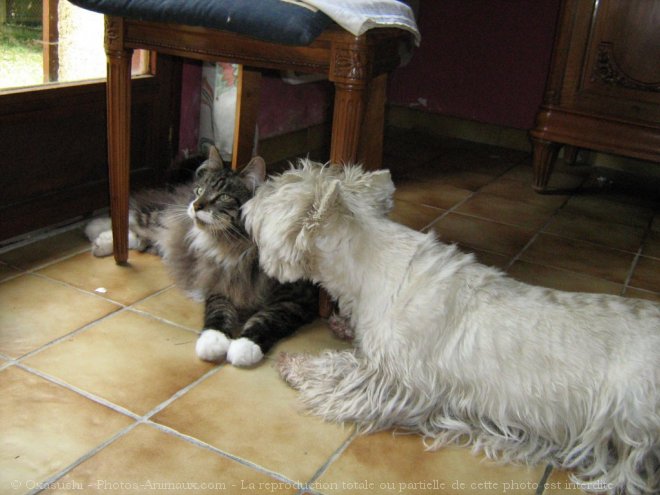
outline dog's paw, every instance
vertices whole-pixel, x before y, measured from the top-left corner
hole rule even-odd
[[[113,238],[112,231],[103,231],[96,237],[92,244],[92,254],[97,257],[105,257],[111,255],[113,252]]]
[[[211,329],[207,329],[200,334],[195,347],[197,356],[202,360],[212,362],[219,362],[225,359],[232,341],[223,333],[219,331]]]
[[[231,344],[227,352],[227,360],[235,366],[251,366],[261,361],[264,355],[259,346],[249,339],[244,337],[231,341]]]
[[[289,353],[283,352],[278,357],[276,366],[282,379],[293,388],[298,389],[301,387],[304,382],[304,371],[303,373],[304,364],[309,356],[301,353]]]
[[[335,312],[329,317],[328,324],[332,333],[338,338],[342,340],[353,340],[355,336],[354,330],[350,323],[350,319],[342,316]]]

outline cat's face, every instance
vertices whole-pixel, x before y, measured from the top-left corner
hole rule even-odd
[[[187,213],[194,222],[196,228],[215,235],[236,233],[241,235],[243,231],[241,217],[241,206],[252,197],[257,186],[265,180],[265,162],[259,157],[254,158],[240,173],[226,167],[213,147],[209,159],[200,166],[197,171],[197,178],[194,188],[194,198],[188,205]]]

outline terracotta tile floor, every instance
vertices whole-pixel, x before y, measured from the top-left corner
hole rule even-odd
[[[79,492],[137,493],[158,489],[174,493],[322,493],[563,494],[580,492],[571,485],[567,473],[540,466],[498,465],[459,446],[427,453],[419,437],[388,432],[356,437],[352,426],[327,424],[300,411],[295,392],[282,383],[273,368],[273,360],[280,350],[312,351],[347,346],[331,336],[324,321],[318,320],[278,346],[259,367],[247,370],[198,362],[193,348],[202,320],[202,305],[187,299],[171,282],[158,257],[131,252],[130,267],[117,267],[111,259],[93,258],[79,228],[0,253],[0,493]],[[574,291],[602,292],[660,300],[660,219],[654,197],[658,183],[615,173],[610,182],[598,179],[604,170],[559,164],[552,183],[561,190],[557,194],[539,195],[530,190],[530,157],[526,153],[458,141],[440,140],[409,131],[388,134],[386,160],[398,187],[393,218],[420,230],[432,230],[444,241],[458,243],[484,263],[496,266],[527,282]]]

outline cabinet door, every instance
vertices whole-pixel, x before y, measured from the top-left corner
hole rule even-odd
[[[589,30],[584,33],[588,36],[582,67],[579,95],[580,103],[585,104],[587,109],[637,121],[657,122],[660,109],[660,0],[600,0],[592,3]]]

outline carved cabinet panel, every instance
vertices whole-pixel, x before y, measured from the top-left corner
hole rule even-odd
[[[543,104],[538,113],[536,126],[531,132],[534,147],[535,189],[545,191],[559,145],[570,145],[660,162],[660,0],[563,0],[555,43],[552,63]]]

